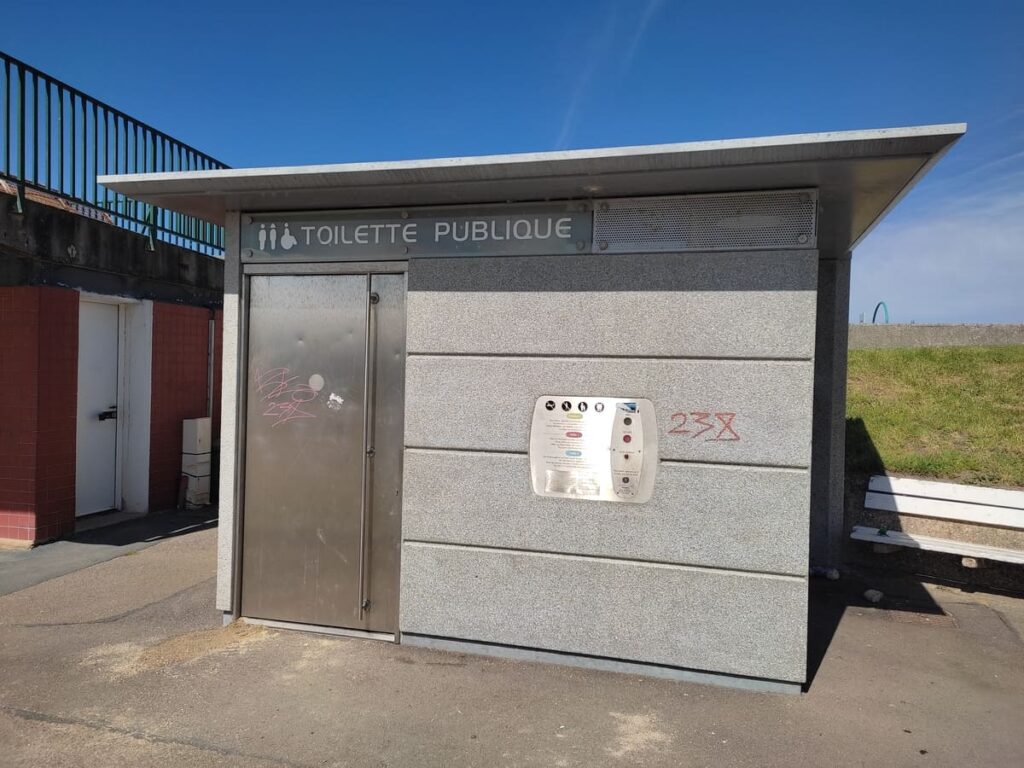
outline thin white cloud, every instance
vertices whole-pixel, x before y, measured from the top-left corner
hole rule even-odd
[[[990,123],[990,125],[995,125],[1016,119],[1016,118],[1024,116],[1024,106],[1015,108],[1000,116],[994,119]]]
[[[920,216],[908,221],[884,222],[854,254],[851,281],[851,319],[869,318],[876,301],[886,300],[893,322],[1024,322],[1024,191],[1018,186],[1015,193],[997,193],[988,197],[975,196],[958,204],[936,206],[935,216]]]
[[[652,19],[663,3],[663,0],[649,0],[642,13],[636,28],[630,40],[621,64],[621,71],[623,74],[629,69],[638,50],[643,37]]]
[[[991,177],[991,171],[995,169],[1003,169],[1007,166],[1024,165],[1024,150],[1009,152],[988,161],[973,164],[967,169],[936,183],[934,187],[939,188],[951,185],[961,186],[964,180],[975,177],[979,174],[986,174]],[[1002,170],[1003,173],[1014,173],[1012,168],[1008,171]]]
[[[615,28],[615,15],[613,7],[609,6],[605,14],[602,25],[590,42],[589,50],[581,53],[582,58],[587,62],[574,88],[563,116],[560,132],[555,145],[557,149],[566,148],[570,136],[576,124],[584,100],[591,90],[594,79],[603,60],[602,52],[608,50],[614,42]]]
[[[566,148],[577,123],[584,103],[593,89],[598,72],[609,64],[609,60],[613,52],[623,50],[623,46],[617,42],[620,33],[615,5],[607,5],[601,26],[587,47],[587,51],[581,52],[580,56],[586,63],[574,87],[564,112],[555,148],[560,149]],[[639,49],[646,31],[664,0],[648,0],[641,13],[624,47],[625,53],[618,57],[617,73],[620,78],[627,73]]]
[[[857,321],[863,313],[868,319],[876,302],[884,299],[891,310],[891,322],[1024,322],[1024,133],[1014,129],[1024,116],[1024,108],[1015,108],[984,124],[974,126],[962,145],[937,165],[935,180],[929,178],[867,238],[852,257],[850,320]]]

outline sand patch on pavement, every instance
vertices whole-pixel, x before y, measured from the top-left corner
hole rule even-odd
[[[193,632],[170,638],[154,646],[149,647],[138,656],[138,663],[143,670],[160,668],[185,663],[216,652],[239,649],[243,645],[262,639],[269,634],[264,627],[237,621],[223,627]]]
[[[168,638],[151,645],[130,642],[100,646],[91,650],[83,661],[83,665],[105,667],[114,677],[128,677],[144,672],[188,663],[209,655],[222,652],[240,652],[245,646],[269,636],[269,632],[263,627],[237,621],[224,627],[192,632]]]
[[[658,728],[657,720],[653,715],[639,714],[626,714],[611,712],[611,716],[615,721],[615,727],[616,733],[614,743],[605,750],[615,758],[633,757],[640,753],[667,747],[672,741],[671,736]]]

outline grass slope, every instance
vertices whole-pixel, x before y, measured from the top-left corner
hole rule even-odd
[[[850,350],[847,407],[847,467],[851,472],[872,473],[883,471],[978,484],[1024,486],[1024,346],[958,347],[915,349]]]

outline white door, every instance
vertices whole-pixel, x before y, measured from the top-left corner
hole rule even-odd
[[[76,516],[113,509],[117,506],[116,493],[118,371],[119,309],[117,305],[84,301],[80,301],[79,335],[76,473]]]

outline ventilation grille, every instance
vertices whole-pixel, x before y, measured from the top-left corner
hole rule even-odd
[[[608,252],[691,251],[790,248],[816,248],[816,195],[814,191],[784,191],[780,192],[723,194],[621,199],[596,202],[594,217],[594,250]]]

